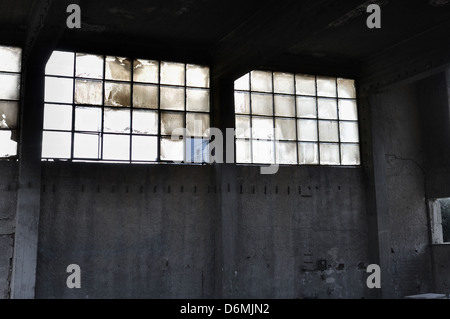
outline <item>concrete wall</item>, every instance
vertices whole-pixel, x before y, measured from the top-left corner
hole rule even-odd
[[[435,290],[437,293],[450,294],[450,244],[439,244],[437,245],[432,245],[431,252],[432,250],[433,264],[433,269],[435,276]]]

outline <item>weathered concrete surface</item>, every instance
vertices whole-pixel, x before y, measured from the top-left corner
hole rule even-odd
[[[433,269],[435,277],[435,287],[434,291],[437,293],[450,294],[450,244],[439,244],[437,245],[432,245],[431,250],[433,258]]]

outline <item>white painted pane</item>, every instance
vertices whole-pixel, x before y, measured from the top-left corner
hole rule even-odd
[[[296,94],[301,95],[306,95],[315,96],[316,94],[316,89],[315,76],[298,74],[295,76],[296,86]]]
[[[338,89],[338,97],[345,98],[356,98],[356,93],[355,84],[354,80],[348,79],[339,78],[337,79]]]
[[[250,133],[251,133],[250,129],[251,124],[250,123],[250,117],[246,116],[236,116],[235,120],[236,126],[236,137],[239,138],[250,138]]]
[[[299,164],[311,165],[315,164],[319,164],[318,149],[318,145],[315,143],[298,143],[298,148]]]
[[[244,90],[248,91],[250,89],[249,84],[250,86],[249,81],[250,73],[248,73],[244,75],[236,80],[235,79],[234,85],[234,89],[237,90]]]
[[[131,124],[130,121],[130,109],[122,109],[104,108],[104,132],[125,133],[129,133]]]
[[[102,122],[102,112],[101,108],[76,107],[75,112],[75,130],[80,131],[90,131],[97,132],[101,130]]]
[[[180,63],[161,62],[161,84],[178,85],[184,85],[185,83],[185,65],[181,63]]]
[[[72,126],[72,105],[63,105],[45,104],[44,109],[44,126],[43,124],[44,129],[65,130],[71,130]]]
[[[185,95],[185,91],[184,88],[162,87],[160,88],[161,92],[161,109],[174,110],[184,110]]]
[[[151,136],[132,136],[132,161],[157,161],[157,143],[158,142],[157,137]]]
[[[74,77],[74,69],[75,53],[72,52],[54,51],[53,52],[48,61],[46,65],[45,74],[48,75],[56,75]]]
[[[105,100],[104,102],[106,106],[122,106],[129,107],[131,103],[131,86],[130,84],[110,82],[105,82]]]
[[[210,75],[208,67],[188,64],[186,66],[186,81],[187,81],[186,85],[196,87],[209,88]]]
[[[235,113],[238,114],[250,114],[250,94],[248,93],[239,92],[235,92],[234,97],[235,109]]]
[[[74,133],[74,158],[93,159],[99,159],[99,134],[90,134]]]
[[[162,112],[161,115],[161,134],[164,135],[172,135],[175,130],[181,128],[181,129],[185,128],[184,121],[184,113],[174,112]]]
[[[137,110],[133,110],[133,133],[140,134],[158,134],[158,111]]]
[[[88,80],[80,79],[75,80],[75,103],[80,104],[101,105],[103,98],[103,92],[102,81]]]
[[[187,97],[186,106],[186,110],[188,111],[205,112],[209,112],[210,110],[210,99],[209,90],[199,89],[187,89],[186,92]]]
[[[250,141],[246,140],[236,140],[236,162],[239,163],[251,163],[251,145]]]
[[[0,129],[13,129],[17,128],[18,121],[19,103],[14,101],[0,101]]]
[[[274,84],[274,93],[278,93],[293,94],[295,93],[294,86],[294,74],[276,72],[273,74],[274,80],[273,78]]]
[[[318,101],[318,113],[319,119],[337,119],[337,101],[334,99],[323,99],[319,98]]]
[[[295,97],[293,96],[279,95],[275,95],[274,98],[274,102],[275,114],[276,116],[280,116],[295,117]]]
[[[271,94],[252,93],[251,96],[251,102],[252,114],[257,115],[272,115],[273,113],[273,99]]]
[[[252,143],[253,159],[253,163],[264,164],[273,164],[274,162],[274,142],[272,141],[253,140]]]
[[[341,144],[342,165],[360,165],[360,154],[359,145],[357,144]]]
[[[71,157],[71,132],[53,132],[43,131],[42,154],[42,158],[55,158],[66,159]]]
[[[273,120],[272,118],[254,117],[252,119],[252,134],[253,138],[268,139],[273,139],[274,137],[274,131]]]
[[[99,55],[95,55],[80,53],[76,53],[76,71],[75,73],[77,77],[96,78],[100,79],[103,78],[103,73],[104,63],[103,56]]]
[[[66,103],[73,103],[73,79],[56,78],[52,77],[45,77],[45,102]]]
[[[355,100],[344,100],[340,99],[338,102],[339,106],[339,119],[344,120],[358,120],[357,104]]]
[[[336,97],[336,79],[332,77],[317,77],[317,94],[318,96],[329,97]]]
[[[338,130],[338,122],[336,121],[319,121],[319,141],[324,142],[337,142],[339,141]]]
[[[317,116],[316,98],[310,97],[297,97],[297,117],[302,118],[316,118]]]
[[[103,159],[108,160],[129,160],[130,156],[130,135],[118,135],[104,134],[103,139]]]
[[[298,133],[298,137],[299,141],[317,141],[318,137],[317,125],[317,121],[315,120],[306,120],[300,119],[302,120],[298,120],[298,126],[297,124]]]
[[[320,164],[327,165],[338,165],[340,164],[339,157],[339,144],[325,144],[321,143],[320,146]]]
[[[209,116],[208,114],[192,113],[187,113],[186,116],[186,127],[190,135],[196,137],[206,137],[207,135],[207,131],[205,130],[209,129],[210,125],[210,121]]]
[[[0,158],[12,157],[17,155],[17,141],[14,139],[17,139],[17,135],[16,131],[4,130],[0,130]]]
[[[20,72],[21,70],[21,56],[22,52],[21,48],[4,46],[0,46],[0,71],[15,72]]]
[[[253,91],[268,92],[272,92],[272,74],[271,72],[261,71],[252,71],[251,74],[251,90]]]
[[[184,160],[184,140],[172,140],[169,138],[161,138],[161,143],[160,147],[161,155],[161,160],[170,161],[178,161],[180,162]]]
[[[107,56],[105,62],[106,60],[105,78],[110,80],[131,81],[131,60],[127,58],[111,56]]]
[[[281,142],[281,141],[276,143],[276,163],[281,164],[297,164],[297,143],[295,142]]]
[[[135,59],[133,65],[134,68],[133,73],[133,79],[135,82],[158,83],[159,81],[159,61],[140,59]]]
[[[295,119],[276,118],[275,122],[276,134],[277,139],[282,140],[296,140],[296,126]]]
[[[340,122],[339,126],[340,132],[340,141],[343,142],[351,142],[358,143],[359,141],[359,137],[358,126],[357,122]]]

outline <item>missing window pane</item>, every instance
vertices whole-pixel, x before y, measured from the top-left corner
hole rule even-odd
[[[158,114],[156,111],[138,110],[133,110],[133,133],[138,134],[158,134]]]
[[[205,137],[207,136],[207,132],[206,130],[210,128],[209,121],[209,115],[207,114],[191,113],[187,113],[186,116],[186,127],[188,131],[191,136],[198,137]]]
[[[301,164],[310,165],[319,164],[318,149],[318,145],[315,143],[299,143],[298,146],[298,150],[299,164]]]
[[[339,141],[338,130],[338,122],[336,121],[319,121],[319,141],[324,142],[337,142]]]
[[[316,100],[315,98],[305,97],[297,97],[297,117],[302,118],[317,118],[317,113]]]
[[[71,132],[55,132],[43,131],[42,154],[42,158],[52,158],[67,159],[71,157]]]
[[[16,131],[4,130],[0,130],[0,158],[6,158],[13,157],[17,155],[17,142],[15,137],[16,133]]]
[[[125,133],[130,133],[130,127],[131,123],[130,122],[131,118],[130,117],[130,109],[121,109],[105,108],[104,111],[104,132]]]
[[[102,112],[101,108],[95,107],[76,107],[75,112],[75,130],[80,131],[89,131],[98,132],[101,130],[102,120]]]
[[[237,90],[244,90],[248,91],[250,89],[249,84],[249,80],[250,74],[248,73],[244,75],[236,80],[235,79],[234,85],[234,89]]]
[[[273,99],[271,94],[251,93],[251,101],[252,113],[256,115],[272,115],[273,113]]]
[[[162,87],[160,88],[161,94],[161,109],[172,110],[184,110],[185,95],[184,88]]]
[[[15,129],[17,128],[18,116],[19,104],[18,102],[0,101],[0,129]]]
[[[45,77],[45,102],[64,103],[73,103],[73,79],[56,78],[52,77]]]
[[[186,147],[185,152],[186,162],[197,163],[204,163],[208,162],[209,158],[209,141],[205,139],[197,138],[186,138]]]
[[[274,142],[272,141],[253,140],[252,142],[253,162],[253,163],[262,164],[274,164]]]
[[[273,139],[274,137],[274,130],[273,119],[271,118],[257,117],[253,117],[252,120],[252,134],[253,138],[262,139]]]
[[[161,138],[161,160],[168,161],[178,161],[180,162],[184,160],[184,140],[172,140],[169,138]]]
[[[180,63],[161,62],[161,84],[176,85],[184,85],[185,83],[185,65],[181,63]]]
[[[4,46],[0,46],[0,71],[13,72],[20,72],[21,70],[21,56],[22,52],[21,48],[12,47]]]
[[[304,95],[315,96],[316,94],[316,87],[315,76],[307,75],[297,75],[295,76],[296,86],[296,94],[300,95]]]
[[[284,142],[280,141],[276,143],[276,163],[281,164],[297,164],[297,143],[295,142]]]
[[[209,86],[209,68],[207,67],[195,65],[187,64],[186,67],[186,73],[187,71],[186,78],[186,85],[188,86],[197,87],[208,88]]]
[[[88,134],[74,133],[74,157],[77,158],[95,159],[99,159],[99,153],[100,137],[98,133],[94,134]]]
[[[75,82],[75,103],[79,104],[102,105],[102,81],[86,80],[77,79]]]
[[[341,149],[342,165],[360,165],[360,154],[359,145],[357,144],[341,144]]]
[[[279,95],[275,95],[274,98],[275,115],[278,116],[294,117],[295,115],[295,97],[293,96]]]
[[[358,120],[356,100],[345,100],[339,99],[339,119],[342,120]]]
[[[187,89],[186,94],[187,95],[186,108],[187,111],[205,112],[209,112],[210,108],[209,99],[210,98],[209,94],[209,90],[197,89]]]
[[[327,144],[321,143],[320,146],[320,164],[329,165],[338,165],[340,164],[339,153],[339,144]]]
[[[336,97],[336,79],[332,77],[317,77],[317,94],[318,96],[329,97]]]
[[[131,60],[127,58],[111,56],[107,56],[105,60],[105,67],[106,65],[105,74],[105,79],[111,80],[130,81],[131,79]]]
[[[103,134],[103,159],[108,160],[130,160],[130,135],[121,135]]]
[[[276,132],[280,134],[277,138],[277,139],[282,140],[296,140],[296,126],[295,119],[276,118],[275,122]]]
[[[321,119],[337,119],[337,101],[334,99],[323,99],[319,98],[318,101],[318,117]]]
[[[238,114],[250,114],[250,94],[248,93],[239,92],[235,92],[234,96],[235,108],[235,113]]]
[[[239,163],[250,163],[252,162],[251,155],[251,145],[250,141],[246,140],[242,140],[238,139],[237,141],[236,139],[236,162]]]
[[[183,129],[185,128],[184,121],[184,113],[174,112],[161,112],[161,134],[164,135],[171,135],[173,134],[175,130],[180,128]]]
[[[154,83],[158,83],[159,77],[159,61],[140,59],[136,59],[133,63],[133,80],[136,82]]]
[[[75,55],[73,52],[53,51],[53,52],[48,61],[46,65],[45,74],[47,75],[64,76],[68,76],[73,77],[74,73],[74,65]]]
[[[103,56],[80,53],[76,53],[76,71],[75,73],[76,77],[95,78],[99,79],[103,78],[103,73],[104,63]]]
[[[0,99],[9,100],[17,100],[19,99],[20,89],[20,75],[16,74],[12,74],[0,73]]]
[[[130,84],[119,83],[111,82],[105,82],[105,105],[110,106],[120,106],[129,107],[131,100],[131,95]]]
[[[356,93],[355,84],[354,80],[348,79],[339,78],[337,79],[338,91],[338,97],[343,98],[356,98]]]
[[[268,92],[272,92],[272,74],[271,72],[259,71],[252,71],[251,74],[251,91]]]
[[[274,88],[274,93],[294,94],[294,74],[276,72],[273,74]]]
[[[298,137],[299,141],[316,141],[318,140],[317,121],[315,120],[305,120],[301,119],[303,120],[298,120],[298,126],[297,124],[298,133]]]
[[[157,137],[149,136],[132,136],[132,161],[157,161],[157,144],[158,140]]]
[[[358,124],[355,122],[340,122],[339,126],[340,132],[340,141],[343,142],[358,143],[359,141]]]
[[[44,109],[44,129],[59,130],[71,130],[72,126],[72,105],[63,105],[45,104]]]
[[[158,109],[158,87],[154,85],[139,85],[135,84],[133,87],[133,107],[137,108],[141,108]]]

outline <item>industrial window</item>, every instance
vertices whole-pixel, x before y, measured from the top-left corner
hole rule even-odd
[[[210,114],[209,68],[197,65],[79,53],[54,51],[46,66],[44,123],[42,156],[43,160],[60,159],[69,159],[75,161],[152,162],[207,162],[207,148],[208,142],[205,130],[210,127]],[[174,130],[186,128],[190,134],[188,138],[170,139]]]
[[[438,199],[434,199],[429,201],[430,222],[431,228],[432,240],[433,244],[450,243],[450,198],[440,198]]]
[[[272,164],[350,165],[360,165],[358,121],[355,84],[354,80],[348,79],[276,72],[260,71],[251,71],[235,81],[236,163]]]
[[[6,46],[0,46],[0,159],[13,159],[17,158],[18,122],[20,91],[21,77],[21,61],[22,50],[18,48]]]

